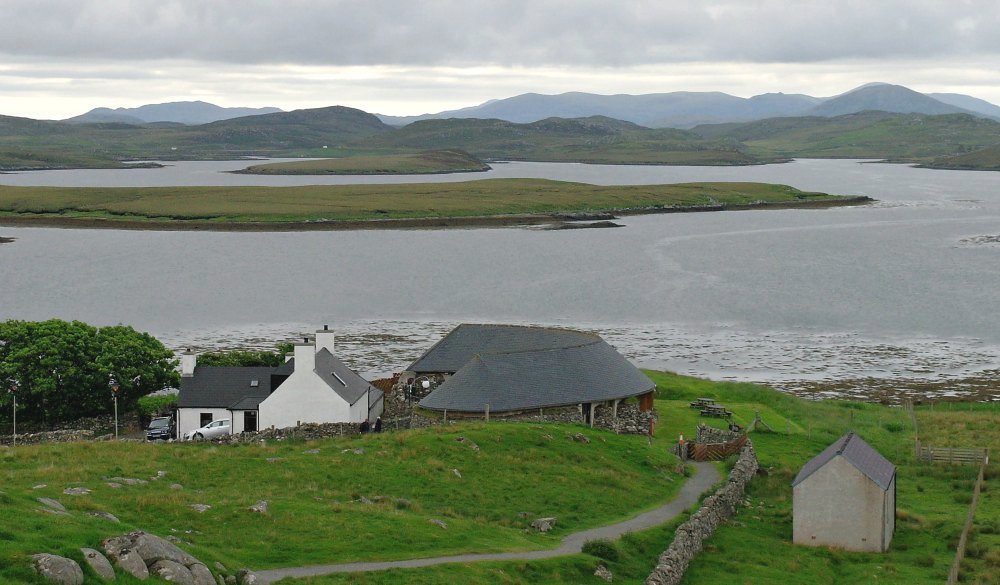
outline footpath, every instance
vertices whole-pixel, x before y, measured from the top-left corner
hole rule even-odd
[[[394,561],[360,562],[265,570],[255,572],[258,584],[267,585],[287,577],[305,577],[336,573],[364,572],[404,568],[414,568],[453,563],[467,563],[488,561],[538,560],[581,553],[584,542],[601,539],[616,539],[629,532],[633,532],[661,525],[669,521],[698,502],[700,496],[720,481],[721,477],[712,463],[693,463],[698,472],[686,481],[677,497],[667,504],[622,522],[570,534],[565,537],[557,548],[544,550],[501,553],[477,553]]]

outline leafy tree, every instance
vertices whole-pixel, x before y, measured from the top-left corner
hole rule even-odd
[[[107,413],[113,409],[109,383],[113,376],[119,386],[118,399],[120,408],[131,408],[140,396],[178,383],[172,352],[152,336],[121,325],[98,328],[79,321],[70,322],[55,319],[39,322],[10,320],[0,323],[0,380],[16,380],[18,387],[17,395],[19,416],[31,421],[48,423]],[[0,404],[9,404],[10,396],[5,392],[0,394]]]

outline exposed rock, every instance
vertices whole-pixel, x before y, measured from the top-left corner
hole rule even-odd
[[[274,463],[283,459],[280,457],[271,457],[266,459],[266,461],[269,463]]]
[[[55,555],[43,553],[32,555],[33,565],[37,573],[51,582],[61,585],[82,585],[84,578],[83,572],[79,565],[71,559]]]
[[[210,570],[203,564],[199,563],[192,564],[188,568],[193,576],[195,585],[216,585],[215,580]]]
[[[149,572],[147,566],[140,555],[131,550],[124,550],[116,558],[115,563],[119,568],[141,580],[149,579]]]
[[[156,575],[165,580],[180,585],[195,585],[194,577],[189,569],[184,565],[180,563],[164,559],[151,564],[149,568],[152,575]]]
[[[228,585],[238,585],[238,583],[236,575],[227,575],[225,578],[225,584]]]
[[[182,490],[183,488],[184,487],[180,484],[175,483],[168,486],[173,490]]]
[[[156,471],[156,475],[150,478],[152,480],[158,480],[165,476],[168,472],[161,470]]]
[[[457,469],[452,469],[453,474],[457,477],[461,479],[462,477],[462,475],[460,471],[456,468]]]
[[[34,490],[42,489],[48,487],[47,484],[39,484],[34,486],[31,488]]]
[[[605,565],[599,565],[595,571],[594,575],[600,578],[609,583],[613,582],[613,574]]]
[[[205,504],[195,503],[197,504],[191,504],[190,507],[198,512],[203,513],[208,510],[213,506]]]
[[[248,510],[254,512],[262,514],[267,514],[268,510],[268,501],[262,500],[256,503],[248,508]]]
[[[115,572],[110,562],[103,554],[96,550],[88,548],[80,548],[81,551],[87,564],[103,579],[109,581],[115,580]]]
[[[169,560],[186,566],[200,562],[189,554],[163,538],[144,532],[133,532],[128,535],[132,540],[132,547],[142,558],[148,566],[160,560]]]
[[[577,433],[572,437],[574,441],[585,444],[589,444],[590,443],[590,439],[581,433]]]
[[[468,439],[463,436],[456,437],[456,441],[461,443],[466,444],[474,451],[479,452],[480,448],[476,443]]]
[[[531,513],[530,512],[522,511],[517,514],[518,518],[522,519],[526,519],[530,517]]]
[[[135,478],[113,477],[108,478],[104,478],[105,481],[128,485],[132,486],[137,485],[141,485],[149,483],[145,480]]]
[[[102,518],[115,523],[120,523],[120,520],[114,515],[110,513],[102,511],[92,511],[87,514],[94,517]]]
[[[36,500],[50,509],[57,512],[66,513],[65,507],[58,501],[50,498],[41,497]]]
[[[108,482],[106,485],[111,488],[117,489],[123,487],[121,483],[115,482]]]
[[[73,488],[68,488],[64,489],[63,493],[69,495],[86,495],[92,492],[89,488],[83,487],[75,487]]]
[[[359,447],[360,448],[357,448],[353,449],[353,453],[357,455],[362,455],[366,452],[365,451],[364,449]]]
[[[257,581],[256,575],[251,571],[247,569],[241,569],[236,573],[237,581],[239,585],[256,585]]]
[[[359,499],[360,503],[367,505],[372,505],[374,502],[368,498],[364,496],[360,496]]]
[[[317,449],[311,449],[303,452],[305,454],[319,454],[321,450]]]
[[[553,528],[556,523],[557,519],[554,517],[549,517],[545,518],[540,518],[535,520],[531,523],[531,527],[534,528],[540,532],[547,532]]]
[[[227,567],[226,569],[225,565],[218,561],[215,561],[213,564],[217,571],[224,573],[227,572]]]
[[[216,574],[216,579],[217,585],[226,585],[226,581],[225,577],[221,574]]]
[[[448,528],[447,524],[443,521],[438,519],[429,519],[428,521],[431,523],[436,525],[444,529]]]

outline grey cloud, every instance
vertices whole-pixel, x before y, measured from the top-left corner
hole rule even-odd
[[[856,58],[911,58],[997,54],[1000,50],[1000,4],[993,1],[938,1],[898,0],[858,2],[853,0],[759,1],[722,0],[700,1],[495,0],[489,3],[464,0],[375,0],[365,1],[163,0],[155,3],[137,0],[6,0],[3,6],[8,17],[0,21],[0,52],[21,58],[162,60],[173,59],[216,62],[321,65],[466,65],[486,63],[508,66],[621,66],[706,61],[779,62],[814,62]]]

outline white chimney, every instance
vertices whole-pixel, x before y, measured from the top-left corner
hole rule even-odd
[[[193,377],[197,362],[197,355],[188,348],[181,356],[180,360],[181,374],[182,377]]]
[[[296,372],[312,372],[315,368],[315,351],[314,344],[307,341],[294,344],[294,355],[295,365],[294,367]]]
[[[322,330],[318,330],[315,335],[316,343],[315,351],[318,352],[326,348],[331,354],[334,354],[335,335],[334,331],[329,329],[328,325],[324,325]]]

